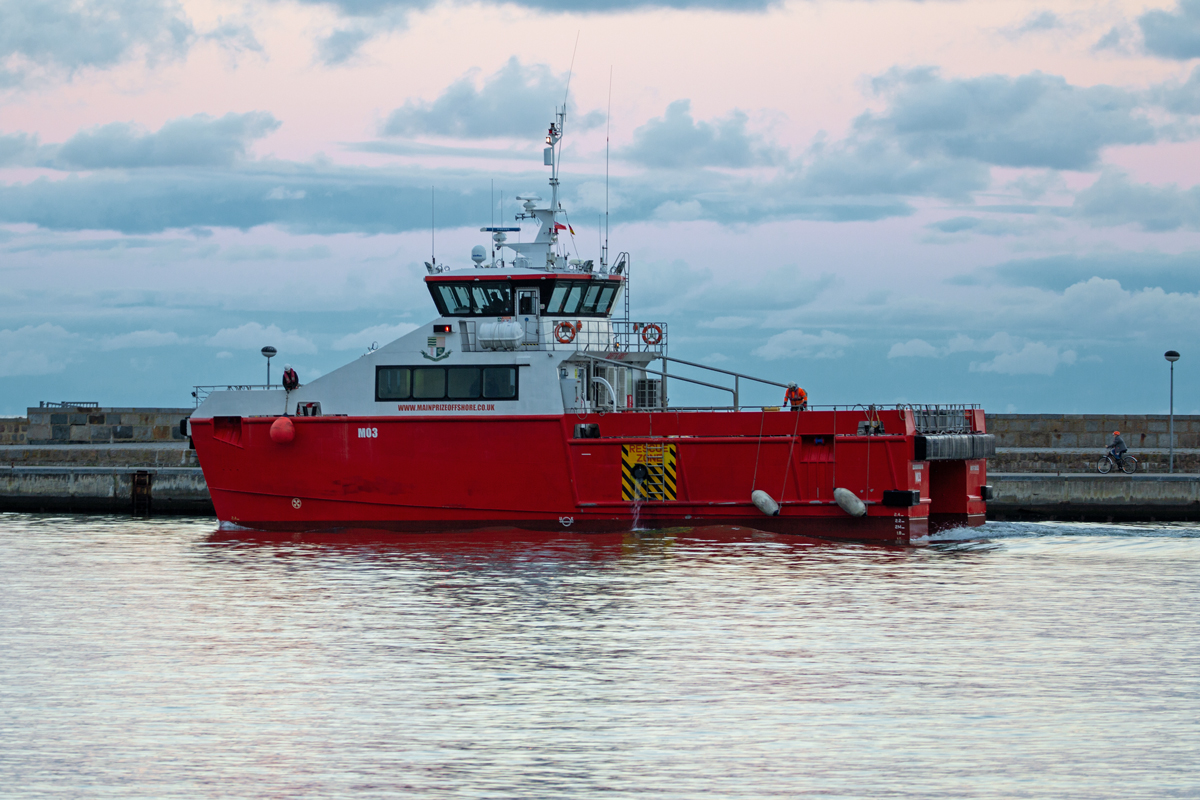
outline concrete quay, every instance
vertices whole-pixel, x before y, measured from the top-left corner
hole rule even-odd
[[[156,468],[144,469],[109,467],[59,466],[0,466],[0,511],[36,512],[211,515],[215,512],[200,468]]]
[[[0,445],[0,511],[184,514],[213,514],[213,507],[195,452],[183,442],[112,444]]]
[[[1192,474],[1117,474],[1101,475],[1095,472],[1088,474],[1070,474],[1002,473],[988,474],[995,495],[988,505],[988,520],[1046,520],[1103,522],[1124,521],[1200,521],[1200,475]]]
[[[186,441],[181,442],[71,445],[0,445],[0,465],[17,466],[104,467],[137,468],[200,467],[195,451],[189,448]]]

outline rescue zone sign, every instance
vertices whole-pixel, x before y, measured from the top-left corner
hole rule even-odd
[[[626,501],[651,500],[664,501],[677,499],[677,446],[673,444],[632,444],[622,446],[622,499]]]

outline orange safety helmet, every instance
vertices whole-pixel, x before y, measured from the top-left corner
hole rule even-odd
[[[1114,431],[1113,434],[1115,436],[1120,436],[1120,432],[1118,431]]]

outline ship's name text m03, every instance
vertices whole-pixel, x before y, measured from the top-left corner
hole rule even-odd
[[[378,428],[369,427],[365,428],[360,427],[358,430],[358,438],[378,438],[379,434]]]

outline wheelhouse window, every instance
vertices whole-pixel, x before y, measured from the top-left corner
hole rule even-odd
[[[514,366],[409,367],[379,366],[377,370],[375,401],[408,400],[470,400],[477,399],[514,400],[518,398],[518,369]]]
[[[473,281],[455,282],[440,281],[428,283],[429,289],[442,316],[513,316],[513,292],[511,283],[507,281]]]
[[[586,316],[607,315],[618,292],[619,284],[613,281],[556,280],[544,313],[548,315],[581,315]]]

